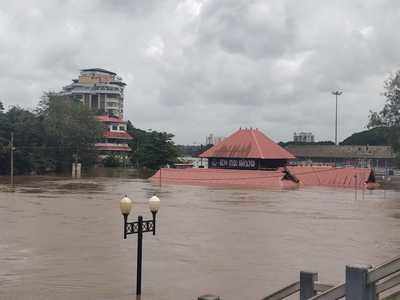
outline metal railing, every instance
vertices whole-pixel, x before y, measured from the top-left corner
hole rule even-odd
[[[298,292],[300,293],[299,300],[334,300],[346,297],[346,300],[379,300],[379,295],[396,287],[398,292],[400,285],[400,256],[375,267],[364,265],[346,266],[346,282],[335,286],[318,282],[318,273],[300,271],[300,281],[295,282],[268,296],[263,298],[263,300],[279,300],[284,299]],[[388,295],[385,299],[391,298],[394,294],[393,293]]]

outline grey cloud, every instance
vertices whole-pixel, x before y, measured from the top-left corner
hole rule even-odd
[[[78,75],[79,69],[89,67],[103,67],[118,72],[128,83],[126,91],[126,117],[139,127],[170,131],[176,134],[176,142],[202,141],[207,133],[226,135],[240,126],[260,127],[277,140],[289,140],[294,131],[305,130],[315,132],[318,138],[326,140],[333,137],[333,98],[329,91],[338,87],[345,89],[339,104],[340,134],[342,138],[354,131],[363,129],[370,109],[379,109],[385,100],[380,95],[384,80],[388,73],[399,68],[400,52],[400,39],[396,31],[400,24],[400,2],[393,0],[316,1],[276,0],[267,1],[257,0],[170,0],[166,1],[80,0],[57,1],[49,0],[16,0],[0,8],[0,86],[5,104],[34,106],[43,91],[60,89]]]
[[[284,52],[289,48],[294,36],[294,24],[286,12],[286,6],[284,2],[274,1],[267,2],[263,1],[226,1],[210,1],[201,15],[199,30],[200,37],[199,42],[208,44],[214,42],[227,52],[237,53],[256,58],[264,58],[270,56],[275,56]]]

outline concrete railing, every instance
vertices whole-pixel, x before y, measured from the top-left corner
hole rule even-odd
[[[300,300],[334,300],[346,297],[346,300],[378,300],[380,294],[394,288],[397,288],[396,293],[389,294],[385,299],[389,300],[396,299],[400,299],[398,292],[400,285],[400,256],[374,268],[368,265],[358,265],[346,266],[346,282],[335,286],[327,284],[318,283],[318,273],[300,271],[300,281],[295,282],[272,294],[262,299],[265,300],[279,300],[284,299],[298,292]]]
[[[263,298],[263,300],[279,300],[284,299],[298,292],[299,292],[299,296],[301,300],[309,299],[316,295],[317,293],[326,291],[333,288],[333,286],[329,284],[326,284],[318,282],[318,273],[313,272],[301,271],[300,274],[300,280],[291,284],[276,292],[268,296]]]

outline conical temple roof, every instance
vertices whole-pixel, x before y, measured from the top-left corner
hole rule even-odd
[[[257,129],[239,129],[239,130],[201,154],[200,157],[207,158],[213,157],[226,158],[242,158],[265,159],[296,159],[293,155],[283,148],[278,145]]]

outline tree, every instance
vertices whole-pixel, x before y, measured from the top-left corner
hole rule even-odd
[[[74,160],[79,160],[86,166],[94,164],[97,156],[94,145],[99,138],[103,129],[101,123],[96,120],[92,111],[87,107],[78,101],[74,101],[51,93],[46,93],[42,99],[37,110],[38,115],[41,119],[43,124],[43,133],[45,137],[44,143],[46,147],[48,161],[56,171],[68,170]]]
[[[134,127],[131,122],[128,122],[127,130],[130,135],[134,137],[134,138],[129,144],[132,150],[131,157],[131,162],[138,167],[144,167],[156,170],[167,165],[172,165],[176,163],[179,155],[179,152],[177,147],[172,140],[175,135],[165,132],[149,131],[145,131]]]
[[[344,140],[339,144],[344,145],[376,145],[374,146],[383,145],[388,145],[388,142],[386,138],[386,131],[387,131],[385,127],[376,127],[371,129],[360,132],[355,133],[350,136]]]
[[[389,77],[384,83],[384,87],[385,91],[383,94],[386,98],[386,102],[384,106],[380,112],[374,112],[370,111],[369,121],[368,128],[375,128],[380,127],[385,128],[385,137],[390,144],[396,152],[400,152],[400,70],[394,74],[389,76]]]
[[[12,131],[14,134],[14,144],[15,148],[14,155],[14,165],[16,173],[28,173],[35,169],[35,158],[43,141],[43,134],[41,130],[40,121],[34,113],[19,107],[16,106],[12,107],[5,113],[0,113],[0,146],[1,144],[0,159],[1,164],[0,171],[2,174],[9,173],[10,169],[10,136]]]

